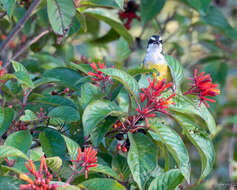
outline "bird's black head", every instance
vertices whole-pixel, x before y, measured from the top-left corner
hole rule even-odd
[[[152,35],[154,36],[151,36],[148,42],[148,46],[151,44],[158,44],[156,45],[162,44],[162,40],[161,36],[157,35]]]

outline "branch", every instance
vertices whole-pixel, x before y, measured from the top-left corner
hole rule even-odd
[[[34,37],[25,44],[26,45],[21,48],[20,49],[19,51],[15,53],[11,59],[14,60],[24,53],[24,51],[28,48],[33,44],[35,43],[41,38],[50,32],[49,30],[44,30],[36,36]]]
[[[24,26],[24,25],[30,17],[32,14],[32,13],[36,7],[40,4],[42,0],[34,0],[34,1],[26,12],[25,14],[19,21],[7,37],[6,40],[3,41],[0,45],[0,55],[2,52],[7,46],[11,41],[21,30]]]
[[[0,14],[0,19],[1,19],[8,14],[5,12],[4,12]]]
[[[20,50],[16,52],[12,57],[12,58],[9,59],[5,65],[4,68],[7,68],[11,62],[11,60],[15,60],[25,52],[31,45],[35,43],[41,38],[50,32],[50,30],[44,30],[36,36],[31,39],[28,41],[27,42],[24,46],[19,49]]]

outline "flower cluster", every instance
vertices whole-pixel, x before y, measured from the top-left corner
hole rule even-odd
[[[151,82],[149,78],[149,84],[148,88],[142,89],[142,93],[140,93],[141,106],[140,106],[135,110],[137,110],[140,115],[141,113],[142,118],[145,119],[146,125],[148,128],[148,120],[146,120],[150,117],[154,117],[156,116],[154,112],[161,112],[167,114],[167,112],[166,110],[170,104],[174,104],[175,103],[170,100],[177,94],[174,93],[167,98],[161,97],[162,98],[157,98],[160,97],[162,92],[168,88],[172,86],[172,84],[171,82],[166,84],[166,79],[160,80],[162,81],[157,81],[155,77]]]
[[[112,84],[112,82],[109,76],[104,74],[102,71],[98,70],[98,69],[95,63],[94,62],[89,65],[96,71],[94,72],[90,71],[89,73],[88,71],[88,75],[93,77],[92,80],[97,82],[97,86],[102,86],[102,90],[105,91],[107,82],[110,82],[108,83]],[[103,69],[106,68],[104,64],[99,62],[98,61],[98,65],[99,69]]]
[[[8,166],[9,167],[13,167],[15,164],[16,160],[10,160],[7,158],[4,159]]]
[[[11,48],[16,48],[16,45],[12,40],[9,45]],[[1,37],[2,40],[6,40],[7,36],[4,34],[2,34]]]
[[[83,153],[80,148],[79,146],[78,150],[77,159],[75,160],[71,160],[74,164],[73,170],[74,169],[77,173],[81,174],[79,173],[85,172],[85,177],[87,180],[88,176],[88,172],[89,168],[93,167],[97,167],[97,153],[92,147],[86,148],[85,148]]]
[[[119,15],[120,19],[124,21],[125,20],[126,20],[124,24],[124,26],[128,29],[132,28],[131,27],[131,24],[133,19],[136,19],[140,21],[141,20],[139,16],[136,15],[136,11],[138,10],[138,6],[135,2],[131,0],[131,1],[128,2],[126,7],[125,10],[125,11],[119,13]]]
[[[51,179],[52,181],[53,176],[48,170],[46,163],[45,157],[43,155],[41,158],[41,162],[40,166],[39,171],[37,171],[33,162],[32,161],[32,160],[29,161],[29,165],[28,163],[25,164],[30,174],[34,176],[34,181],[30,178],[28,174],[20,174],[19,178],[29,183],[30,184],[24,184],[20,185],[20,189],[23,190],[56,190],[58,186],[58,184],[50,184]]]
[[[208,107],[209,107],[209,103],[208,105],[207,101],[212,102],[217,102],[214,100],[206,97],[212,97],[216,96],[220,94],[220,90],[218,88],[217,90],[218,84],[214,84],[213,85],[212,80],[209,74],[205,75],[204,75],[205,73],[203,72],[202,71],[200,75],[197,75],[198,71],[196,68],[194,71],[194,78],[189,79],[193,81],[191,83],[191,87],[186,93],[185,91],[184,95],[189,94],[196,95],[199,97],[200,101],[200,106],[202,102],[203,103]]]

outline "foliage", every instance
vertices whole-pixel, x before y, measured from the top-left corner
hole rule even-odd
[[[235,145],[233,133],[229,130],[219,133],[225,125],[231,126],[236,133],[236,117],[232,116],[236,113],[236,98],[226,91],[228,69],[236,62],[237,52],[236,48],[237,32],[230,17],[226,17],[215,1],[207,0],[178,0],[174,1],[156,0],[146,1],[100,0],[0,0],[0,33],[1,37],[0,50],[0,134],[2,138],[0,142],[0,189],[32,189],[38,187],[49,189],[109,189],[121,190],[126,189],[170,190],[187,189],[212,189],[207,177],[217,180],[221,171],[218,158],[215,152],[219,153],[218,147],[226,135],[232,136],[230,143],[229,163],[231,177],[230,181],[235,180],[236,154],[232,149]],[[168,64],[172,78],[171,82],[164,80],[159,81],[151,74],[154,70],[141,68],[142,60],[144,56],[147,42],[150,36],[158,33],[163,36],[165,57]],[[236,94],[236,76],[231,75],[228,86]],[[203,72],[198,75],[197,68]],[[29,177],[29,172],[35,179]],[[191,87],[188,80],[191,79]],[[235,67],[233,73],[237,72]]]

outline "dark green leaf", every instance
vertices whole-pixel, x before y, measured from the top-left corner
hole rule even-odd
[[[65,35],[65,34],[69,28],[74,16],[76,12],[73,0],[47,0],[47,7],[49,20],[52,27],[55,33],[61,35]]]
[[[200,101],[196,99],[190,99],[186,96],[179,95],[177,94],[176,96],[172,98],[172,102],[173,100],[175,103],[175,105],[170,105],[169,108],[170,110],[189,115],[191,115],[193,114],[200,117],[205,122],[207,127],[212,134],[215,134],[216,132],[216,125],[215,121],[213,117],[209,111],[204,104],[200,105]]]
[[[109,101],[102,100],[98,100],[94,102],[93,102],[88,105],[84,111],[82,119],[83,126],[84,132],[84,136],[88,136],[92,131],[103,119],[112,114],[114,113],[112,112],[116,112],[120,111],[119,107],[114,103]]]
[[[123,84],[126,89],[134,96],[135,99],[138,92],[139,87],[137,82],[132,76],[128,74],[124,71],[118,69],[112,68],[108,68],[106,69],[102,69],[102,73],[103,72],[111,77],[116,80]]]
[[[10,146],[3,145],[1,146],[0,147],[0,156],[1,158],[12,157],[19,157],[23,158],[27,160],[29,159],[24,153],[19,150],[15,148]]]
[[[174,58],[172,56],[166,55],[165,54],[165,58],[169,66],[171,73],[173,81],[174,82],[177,89],[179,89],[183,78],[184,76],[182,65]]]
[[[67,149],[71,159],[76,159],[78,152],[79,145],[77,144],[78,143],[68,137],[64,136],[62,137],[64,138],[66,145]]]
[[[77,110],[69,106],[58,106],[60,107],[53,108],[48,114],[48,116],[54,118],[58,118],[66,122],[75,122],[79,120],[80,120],[80,116]]]
[[[38,98],[39,99],[34,100],[34,102],[38,102],[43,104],[47,104],[53,106],[69,106],[73,108],[76,108],[75,104],[69,99],[62,96],[54,95],[55,96],[46,95],[46,96]]]
[[[66,145],[64,139],[58,131],[54,129],[50,128],[46,128],[45,130],[41,132],[39,136],[40,142],[44,152],[45,153],[47,157],[51,157],[58,156],[63,160],[65,159],[66,151]]]
[[[168,149],[176,161],[183,175],[188,182],[190,182],[190,174],[191,170],[190,166],[189,157],[187,150],[180,136],[173,130],[167,126],[162,124],[155,119],[153,119],[149,121],[149,125],[153,132],[154,131],[155,132]]]
[[[107,117],[104,122],[99,125],[92,131],[90,135],[91,135],[91,140],[93,145],[97,147],[98,147],[101,142],[103,139],[105,135],[109,129],[116,121],[118,119],[115,117]]]
[[[102,93],[100,91],[96,86],[90,83],[86,83],[81,86],[81,104],[83,109],[85,109],[88,104],[92,101],[97,99],[100,98]]]
[[[67,87],[77,90],[76,86],[75,88],[75,83],[82,77],[79,73],[74,70],[63,67],[59,67],[49,70],[47,70],[43,75],[43,77],[52,79],[61,84],[65,85]]]
[[[237,40],[237,31],[231,26],[226,18],[218,8],[214,6],[210,6],[208,10],[206,15],[202,16],[202,19],[205,23],[210,25],[218,29],[224,34],[230,38],[234,40]]]
[[[198,11],[203,15],[207,10],[211,1],[212,0],[180,0],[182,1]]]
[[[7,176],[0,176],[0,190],[19,190],[20,188],[21,183],[22,185],[22,181],[16,178],[17,177]]]
[[[206,177],[211,171],[213,167],[215,157],[215,153],[213,145],[210,139],[207,135],[198,132],[200,131],[196,130],[200,128],[198,127],[192,119],[182,114],[176,113],[178,114],[172,114],[173,116],[182,127],[186,135],[189,139],[199,151],[201,157],[202,165],[202,172],[199,181],[200,181]]]
[[[156,168],[157,158],[157,153],[158,151],[156,145],[146,136],[140,133],[135,134],[133,135],[129,133],[130,147],[128,155],[128,164],[132,173],[134,181],[137,183],[140,189],[143,189],[146,182],[149,178],[151,175],[152,171]]]
[[[109,167],[104,165],[98,164],[97,167],[94,167],[90,168],[90,171],[92,171],[96,172],[101,173],[114,178],[118,180],[121,180],[119,175]]]
[[[102,20],[111,26],[116,32],[122,36],[127,40],[128,44],[132,44],[133,40],[132,36],[130,34],[126,29],[118,18],[119,17],[115,17],[116,14],[111,10],[110,10],[103,8],[93,8],[95,9],[90,8],[83,11],[88,15],[93,16],[98,19]]]
[[[87,190],[126,190],[121,184],[116,181],[111,179],[99,178],[95,178],[93,179],[87,180],[80,184],[79,187],[84,188]]]
[[[5,142],[4,145],[10,146],[15,148],[21,151],[25,154],[27,154],[28,151],[30,147],[32,142],[32,138],[31,134],[29,130],[24,130],[20,131],[13,133],[9,136],[8,137]]]
[[[14,117],[14,111],[13,109],[0,107],[0,136],[2,136],[10,126],[12,121]]]
[[[118,154],[117,153],[114,157],[113,155],[112,165],[112,169],[116,172],[121,176],[122,176],[122,179],[119,180],[126,181],[129,179],[131,173],[128,165],[127,160],[126,158]]]
[[[117,54],[117,60],[121,62],[122,62],[127,59],[131,52],[129,45],[126,40],[122,37],[121,37],[118,42],[117,47],[116,56]]]
[[[175,190],[176,187],[182,182],[184,178],[181,173],[178,169],[173,169],[160,175],[152,181],[150,185],[148,190]]]
[[[141,12],[141,17],[144,24],[145,22],[145,24],[149,21],[153,19],[162,9],[165,3],[165,0],[148,0],[150,1],[145,0],[141,0],[141,6],[140,4]]]
[[[205,72],[209,73],[211,75],[211,79],[212,78],[214,83],[216,83],[216,82],[220,84],[221,88],[223,88],[226,82],[226,78],[228,73],[228,65],[226,63],[222,62],[215,62],[207,64],[206,64],[204,68]]]

